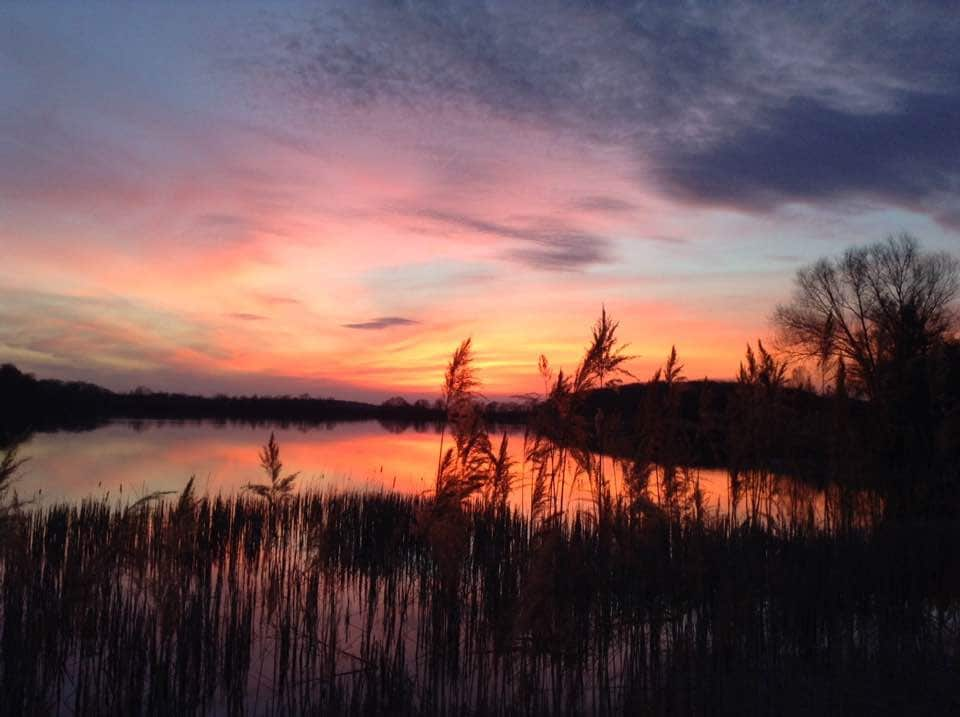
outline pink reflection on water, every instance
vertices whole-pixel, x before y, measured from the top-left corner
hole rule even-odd
[[[36,499],[41,505],[91,498],[128,501],[154,491],[180,491],[191,475],[196,475],[198,492],[232,494],[248,483],[265,480],[258,463],[258,452],[273,430],[280,445],[285,472],[299,471],[298,490],[394,490],[407,494],[424,494],[433,489],[439,451],[439,434],[434,426],[389,427],[374,421],[334,423],[305,427],[233,423],[152,421],[148,422],[114,422],[90,432],[36,433],[21,449],[21,455],[30,457],[17,488],[22,497]],[[699,486],[705,516],[731,516],[741,521],[753,512],[780,524],[812,521],[823,526],[829,502],[823,491],[782,476],[770,477],[759,492],[747,485],[732,493],[729,472],[716,468],[692,468],[687,477],[691,486]],[[532,468],[524,462],[524,438],[522,429],[508,429],[510,454],[517,474],[511,503],[518,508],[529,508]],[[566,471],[570,509],[591,511],[594,500],[589,481],[571,461]],[[619,462],[605,456],[602,469],[614,495],[621,489],[623,470]],[[662,487],[660,470],[651,475],[650,494],[656,500]]]
[[[93,431],[77,433],[64,432],[35,434],[20,450],[22,455],[30,458],[17,489],[25,496],[41,496],[44,503],[93,497],[135,497],[152,491],[180,490],[191,475],[196,475],[198,489],[211,493],[233,493],[248,483],[264,480],[258,462],[258,451],[273,430],[279,443],[285,471],[300,471],[299,488],[321,488],[393,489],[412,494],[432,488],[439,438],[432,429],[391,432],[376,422],[337,423],[306,428],[187,422],[151,422],[143,424],[115,422]]]

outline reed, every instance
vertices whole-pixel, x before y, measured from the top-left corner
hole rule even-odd
[[[133,511],[95,502],[33,510],[17,528],[17,540],[3,546],[0,680],[8,713],[176,713],[473,714],[740,712],[799,712],[895,706],[944,706],[957,696],[952,674],[960,645],[957,633],[959,564],[951,547],[959,536],[955,524],[905,526],[834,536],[799,522],[774,532],[726,518],[700,520],[638,510],[624,499],[612,501],[606,526],[580,516],[532,529],[529,515],[476,502],[463,507],[466,539],[457,582],[438,590],[442,561],[416,524],[426,499],[385,494],[301,494],[274,506],[242,496],[147,502]]]

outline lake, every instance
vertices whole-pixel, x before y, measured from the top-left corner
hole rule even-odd
[[[202,421],[115,421],[90,431],[36,433],[20,446],[20,455],[29,458],[16,487],[22,499],[32,499],[41,505],[92,498],[127,503],[153,491],[180,491],[190,476],[195,476],[198,492],[229,495],[264,477],[258,462],[258,451],[273,431],[279,443],[285,472],[299,471],[298,490],[393,490],[407,494],[423,494],[433,488],[440,445],[440,428],[432,424],[402,424],[373,421],[338,422],[316,425],[260,424]],[[824,520],[825,493],[781,475],[763,508],[777,519],[788,521],[806,517],[812,511],[818,524]],[[732,507],[729,473],[721,468],[694,468],[690,478],[699,482],[705,508],[711,513],[728,514]],[[517,476],[512,502],[520,508],[529,503],[530,467],[524,464],[524,429],[513,426],[505,428]],[[573,505],[590,503],[591,495],[585,481],[579,480],[573,494]],[[616,491],[621,472],[616,460],[604,458],[604,469]],[[741,490],[736,506],[746,506],[752,497]],[[452,445],[447,434],[445,447]]]

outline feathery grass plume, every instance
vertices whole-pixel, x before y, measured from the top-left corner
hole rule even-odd
[[[445,425],[441,432],[437,479],[437,494],[453,492],[464,496],[465,500],[481,489],[489,479],[492,452],[481,409],[477,404],[479,383],[474,372],[471,339],[467,338],[455,350],[446,371],[443,387],[443,399],[455,444],[455,453],[444,453],[443,446]]]
[[[472,339],[468,337],[455,350],[447,367],[441,387],[441,400],[447,420],[441,427],[436,483],[439,491],[444,454],[444,441],[447,427],[447,423],[451,423],[456,431],[459,423],[478,395],[477,390],[479,383],[473,369]]]
[[[682,371],[684,367],[682,363],[680,363],[675,345],[671,347],[671,352],[663,369],[663,381],[669,385],[675,384],[685,380]]]
[[[574,378],[574,391],[580,393],[596,387],[613,386],[621,382],[620,376],[630,376],[630,373],[621,365],[635,357],[624,353],[628,345],[621,345],[615,335],[620,323],[609,318],[603,306],[601,314],[593,327],[592,338]]]
[[[745,385],[757,385],[769,390],[779,389],[785,386],[788,362],[778,360],[765,349],[762,343],[758,338],[756,355],[748,343],[746,351],[746,366],[741,362],[738,373],[738,383]]]
[[[630,358],[624,354],[616,339],[617,323],[610,320],[604,309],[593,330],[593,338],[571,382],[561,369],[537,416],[534,439],[528,447],[525,458],[534,468],[530,510],[530,555],[528,567],[522,577],[515,629],[531,639],[530,648],[535,654],[559,655],[567,651],[569,639],[569,623],[559,606],[563,601],[556,598],[565,592],[564,579],[571,583],[594,584],[590,561],[565,561],[562,555],[568,492],[571,496],[580,477],[586,474],[594,492],[597,520],[592,522],[589,515],[575,517],[578,524],[601,524],[609,504],[602,469],[598,470],[588,446],[591,438],[591,428],[582,411],[585,396],[591,389],[615,384],[617,375],[626,373],[620,365]],[[540,355],[538,368],[546,389],[552,376],[546,356]],[[568,470],[571,461],[573,474],[571,484],[567,486]],[[594,421],[593,438],[599,437],[596,429],[600,421]]]
[[[473,366],[472,340],[468,338],[462,342],[454,352],[445,372],[442,388],[442,401],[447,414],[447,421],[441,429],[439,454],[433,499],[418,512],[417,523],[431,548],[438,565],[444,594],[451,598],[459,581],[461,565],[467,549],[467,519],[465,508],[469,501],[486,487],[489,491],[492,480],[496,477],[495,460],[480,408],[477,404],[479,384]],[[444,450],[444,441],[448,423],[451,429],[455,446]]]
[[[472,338],[466,338],[454,352],[446,370],[442,387],[442,397],[446,410],[457,410],[459,406],[471,404],[479,395],[477,391],[479,384],[473,366]]]
[[[553,380],[553,372],[546,355],[540,354],[538,361],[538,371],[544,386],[544,395],[548,394]]]
[[[574,378],[573,387],[576,403],[581,403],[586,397],[586,393],[594,388],[615,387],[621,383],[621,377],[631,375],[622,365],[634,357],[623,353],[628,346],[620,344],[616,334],[619,323],[608,316],[604,306],[592,330],[592,338]],[[577,461],[587,476],[593,496],[598,519],[603,519],[610,502],[609,487],[602,460],[595,463],[589,455],[586,461]],[[605,448],[603,444],[608,434],[616,432],[612,430],[613,416],[608,420],[599,409],[593,417],[593,426],[581,426],[588,440],[592,439],[600,445],[601,451]],[[582,440],[573,445],[587,445]]]
[[[300,472],[291,473],[282,477],[283,464],[280,458],[280,448],[272,431],[268,441],[261,449],[259,455],[260,465],[269,479],[269,483],[247,484],[243,489],[265,500],[271,505],[287,499],[291,496],[295,482]]]
[[[504,431],[500,443],[499,448],[495,453],[491,450],[489,454],[490,474],[487,492],[487,504],[493,506],[497,511],[505,512],[509,504],[509,497],[513,487],[514,477],[513,470],[514,462],[509,458],[508,447],[508,436]]]

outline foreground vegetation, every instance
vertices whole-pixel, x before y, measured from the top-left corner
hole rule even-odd
[[[122,510],[99,503],[55,507],[29,514],[9,527],[3,564],[2,690],[7,713],[189,714],[214,712],[264,714],[468,714],[758,712],[782,714],[932,712],[954,705],[960,642],[960,566],[954,547],[959,536],[955,523],[904,525],[836,536],[798,525],[773,533],[744,523],[639,518],[617,504],[603,524],[579,518],[538,531],[527,516],[475,506],[465,511],[463,552],[450,572],[420,526],[430,501],[389,495],[298,495],[273,505],[248,497],[193,499],[188,493],[175,503],[149,502]]]

